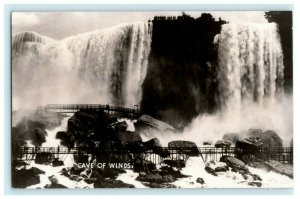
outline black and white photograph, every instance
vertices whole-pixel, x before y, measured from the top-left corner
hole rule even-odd
[[[293,188],[293,21],[293,11],[107,11],[61,12],[11,11],[11,170],[12,188],[27,189],[53,189],[144,188],[199,188]]]

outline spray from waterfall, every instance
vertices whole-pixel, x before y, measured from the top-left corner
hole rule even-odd
[[[138,23],[124,24],[110,28],[95,31],[74,36],[61,40],[54,40],[34,32],[24,32],[18,33],[13,36],[12,49],[12,61],[13,111],[22,108],[31,108],[49,103],[101,103],[132,107],[139,104],[141,100],[141,86],[145,78],[148,64],[148,57],[150,52],[152,28],[152,23],[136,22]]]

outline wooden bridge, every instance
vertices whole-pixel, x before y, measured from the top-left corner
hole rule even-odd
[[[73,113],[77,112],[81,110],[88,111],[103,111],[108,113],[114,115],[124,116],[137,118],[141,115],[141,111],[136,104],[133,108],[128,108],[116,106],[97,104],[49,104],[45,106],[39,106],[38,109],[39,112],[46,111],[52,112],[67,113]]]
[[[120,155],[118,156],[127,155],[140,155],[143,159],[148,160],[156,164],[159,164],[165,160],[181,160],[185,162],[187,161],[189,157],[196,156],[201,156],[204,162],[211,161],[219,161],[220,158],[225,155],[230,156],[236,156],[240,151],[235,147],[222,148],[208,147],[200,147],[196,148],[190,147],[158,147],[150,149],[141,149],[134,151],[123,148],[112,148],[90,147],[92,148],[80,147],[71,148],[63,147],[20,147],[18,155],[20,159],[29,160],[34,160],[37,154],[46,154],[55,156],[72,154],[75,155],[81,154],[82,155]],[[265,159],[269,159],[276,160],[282,163],[287,164],[287,163],[292,164],[293,160],[293,147],[266,147],[264,148],[260,148],[256,150],[251,150],[243,153],[243,155],[254,156],[257,158]]]

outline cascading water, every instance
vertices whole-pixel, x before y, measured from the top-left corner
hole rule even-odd
[[[162,140],[163,145],[166,146],[169,141],[176,140],[187,140],[195,142],[199,146],[203,145],[203,141],[210,141],[213,143],[222,138],[225,133],[241,133],[253,128],[262,129],[262,131],[273,130],[283,139],[284,146],[289,146],[292,136],[293,131],[292,116],[293,109],[292,104],[292,97],[283,93],[284,73],[283,57],[280,40],[277,30],[277,25],[273,23],[257,24],[229,24],[222,25],[221,33],[215,36],[214,42],[218,51],[218,57],[216,70],[217,74],[218,94],[216,95],[219,108],[214,114],[201,114],[192,121],[189,126],[186,126],[182,134],[178,134],[170,132],[154,132],[152,137],[157,137]],[[148,139],[149,135],[144,135],[144,139]],[[216,92],[215,90],[210,92]]]
[[[278,94],[282,92],[284,72],[283,57],[280,40],[277,30],[277,26],[275,23],[265,24],[223,24],[220,35],[217,36],[218,40],[218,64],[219,98],[221,107],[227,111],[236,113],[241,112],[243,101],[257,102],[262,107],[265,98],[271,101],[277,100]]]
[[[148,62],[148,56],[150,52],[152,27],[151,23],[136,22],[138,23],[127,24],[70,37],[63,40],[57,41],[32,32],[24,32],[14,35],[12,44],[13,60],[13,107],[17,109],[22,104],[30,103],[34,98],[34,105],[50,103],[108,103],[121,106],[126,106],[131,107],[135,105],[139,105],[141,98],[141,85],[145,79]],[[55,97],[48,94],[55,93]],[[38,100],[35,95],[39,95]]]

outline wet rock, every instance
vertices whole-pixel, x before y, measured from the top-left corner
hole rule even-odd
[[[44,186],[44,188],[49,189],[58,189],[69,188],[61,184],[57,183],[51,183],[53,184],[48,184]]]
[[[208,166],[206,166],[205,169],[206,172],[212,175],[217,176],[217,175],[215,171],[212,167]]]
[[[32,169],[26,169],[24,168],[19,170],[13,169],[12,172],[12,187],[17,188],[23,188],[36,184],[40,183],[40,179],[39,175],[41,174],[45,174],[45,172],[35,167],[30,168]]]
[[[165,175],[163,176],[158,173],[153,173],[146,175],[141,175],[143,176],[139,175],[136,179],[136,180],[144,182],[155,183],[168,183],[175,182],[176,180],[176,178],[171,175]]]
[[[212,145],[212,142],[210,141],[205,141],[204,140],[203,145]]]
[[[105,168],[107,169],[94,169],[90,177],[93,178],[108,178],[113,179],[117,178],[118,175],[122,173],[126,173],[127,172],[123,169]]]
[[[255,174],[250,174],[252,177],[254,181],[262,181],[262,179],[259,175]]]
[[[220,161],[226,163],[226,165],[230,167],[235,171],[243,171],[247,172],[249,171],[247,167],[244,162],[234,157],[230,156],[222,156],[220,159]]]
[[[61,175],[68,177],[70,176],[69,171],[65,168],[63,168],[60,172]]]
[[[237,139],[241,137],[241,135],[237,133],[226,133],[228,134],[224,134],[222,138],[222,140],[227,141],[233,144],[235,144],[237,140]]]
[[[177,188],[175,185],[166,183],[160,183],[153,182],[149,183],[141,183],[144,185],[150,188]]]
[[[260,182],[249,182],[248,184],[252,186],[261,187],[262,185],[262,183]]]
[[[262,134],[262,138],[261,139],[263,144],[262,147],[281,147],[283,146],[283,142],[279,135],[274,131],[273,130],[269,130],[267,131],[266,131]]]
[[[204,179],[200,177],[199,176],[196,180],[196,182],[202,185],[205,183]]]
[[[185,161],[183,160],[169,160],[167,159],[163,161],[163,163],[172,167],[181,168],[185,167]]]
[[[285,175],[291,178],[293,178],[293,166],[289,164],[285,164],[278,162],[280,161],[272,160],[268,160],[270,161],[265,161],[263,164],[265,167],[274,172],[278,173],[282,175]]]
[[[85,168],[80,168],[77,164],[73,164],[73,165],[70,169],[69,173],[71,174],[69,175],[81,175],[79,174],[85,170]]]
[[[241,173],[242,177],[246,180],[248,179],[248,175],[243,173]]]
[[[52,165],[53,167],[62,166],[64,165],[64,162],[56,158],[52,161]]]
[[[123,182],[119,180],[109,179],[103,179],[96,181],[94,184],[94,188],[135,188],[134,185],[128,184]]]
[[[69,132],[64,131],[61,131],[57,132],[57,133],[55,138],[61,140],[60,143],[62,145],[68,147],[73,147],[74,144],[69,134],[67,133]]]
[[[49,176],[48,178],[51,183],[52,184],[48,184],[43,187],[45,188],[69,188],[65,186],[58,183],[58,180],[56,176],[52,175],[53,176]]]
[[[133,152],[137,152],[142,151],[142,140],[141,135],[135,132],[128,131],[124,131],[122,132],[117,132],[116,135],[116,139],[118,139],[122,146],[127,148],[128,149]]]
[[[283,142],[279,135],[274,131],[272,130],[268,130],[264,132],[263,133],[261,129],[250,129],[250,130],[242,135],[243,139],[252,138],[260,139],[262,143],[261,146],[262,147],[281,147],[283,146]]]
[[[156,165],[150,161],[139,159],[137,160],[135,160],[133,164],[134,172],[142,172],[149,173],[154,170],[156,170]]]
[[[173,167],[163,166],[160,169],[159,174],[163,176],[170,175],[174,177],[175,178],[179,178],[190,177],[187,175],[183,175],[179,170],[175,170]]]
[[[218,148],[224,148],[232,146],[231,145],[231,143],[227,141],[223,140],[219,140],[215,143],[215,147]]]
[[[162,176],[157,173],[153,174],[143,175],[140,175],[135,179],[139,181],[150,182],[157,182],[159,183],[163,181],[163,180]]]
[[[199,151],[197,146],[194,142],[188,141],[176,140],[178,141],[172,141],[168,143],[168,147],[177,148],[185,148],[185,150],[181,151],[181,153],[191,156],[197,156],[199,155]],[[189,150],[186,149],[188,148]]]
[[[217,167],[213,170],[215,170],[215,172],[225,172],[229,170],[228,166],[219,166],[221,167]]]
[[[32,145],[40,147],[46,140],[47,132],[45,131],[46,125],[41,122],[31,120],[31,119],[24,118],[23,120],[16,125],[16,127],[13,127],[12,132],[12,139],[15,144],[19,143],[20,145],[22,142],[23,141],[28,140],[30,141]]]
[[[162,146],[158,138],[153,138],[145,142],[143,142],[144,149],[149,150],[159,147],[163,147]]]
[[[96,178],[87,178],[83,180],[88,184],[91,184],[97,182],[98,179]]]
[[[69,179],[74,181],[79,182],[83,179],[81,176],[75,175],[71,175],[70,174]]]
[[[123,122],[116,122],[109,125],[109,127],[114,129],[115,131],[120,132],[126,131],[127,127],[128,129],[128,123],[127,125],[126,121],[121,121]]]
[[[72,143],[77,143],[77,146],[88,147],[95,145],[94,141],[97,140],[107,141],[108,140],[115,145],[118,146],[120,145],[115,134],[116,133],[114,129],[110,128],[110,124],[116,123],[118,118],[113,117],[107,113],[103,111],[94,111],[80,110],[73,115],[68,121],[68,135],[71,139]],[[105,145],[106,142],[103,142],[105,144],[100,146],[103,147],[109,147]]]
[[[27,163],[21,160],[13,159],[12,165],[12,169],[13,168],[23,167],[29,165]]]

